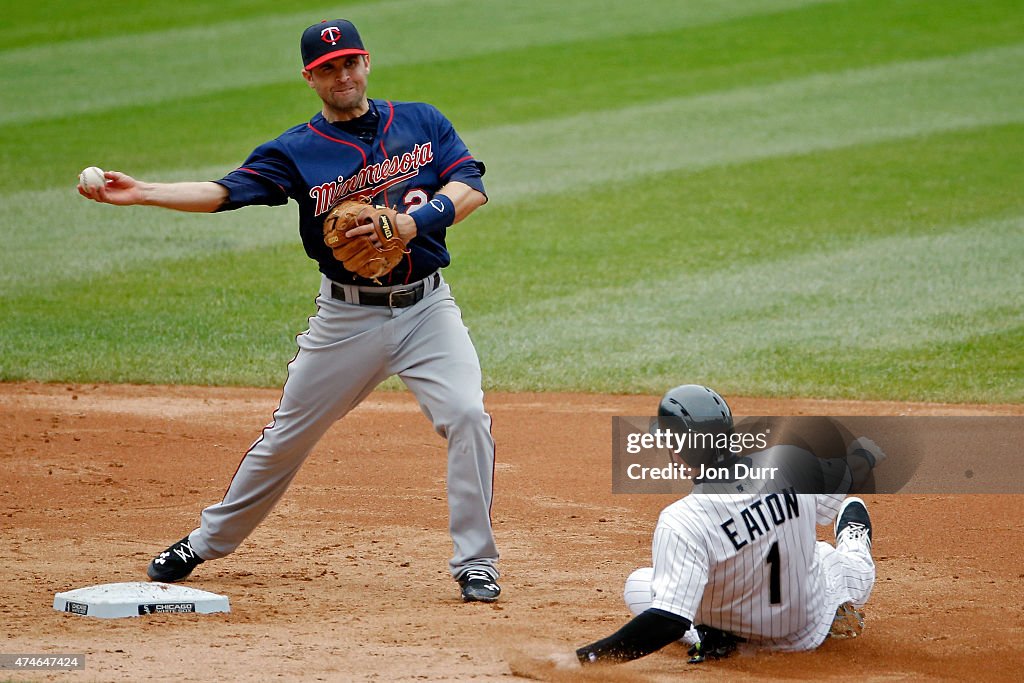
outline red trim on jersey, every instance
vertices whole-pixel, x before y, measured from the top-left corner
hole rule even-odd
[[[383,130],[383,134],[387,133],[389,128],[393,121],[395,112],[393,103],[391,101],[387,101],[388,106],[390,111],[388,120],[385,125]]]
[[[406,260],[408,268],[406,276],[403,284],[408,284],[411,276],[412,271],[411,254],[411,250],[406,252]]]
[[[333,142],[349,146],[359,151],[363,159],[363,166],[366,166],[367,162],[366,153],[356,144],[343,140],[332,137],[316,129],[311,123],[307,123],[307,126],[310,130],[324,138]]]
[[[454,168],[460,164],[468,160],[472,160],[473,158],[470,154],[453,163],[439,174],[442,181],[446,175]]]
[[[387,133],[394,119],[395,109],[392,101],[386,101],[389,108],[389,116],[383,128],[379,145],[385,160],[389,157],[388,153],[384,144],[383,138]],[[376,193],[383,191],[384,195],[384,205],[390,206],[387,190],[394,185],[414,177],[418,174],[418,170],[386,183]],[[402,284],[408,284],[411,273],[411,258],[407,252],[407,258],[408,272]],[[393,269],[388,275],[388,281],[390,285],[395,272]]]
[[[385,159],[389,157],[383,141],[383,137],[392,123],[394,111],[392,106],[391,108],[391,113],[388,120],[385,125],[381,135],[381,139],[379,141],[379,146]],[[384,205],[389,206],[390,204],[387,193],[387,184],[381,189],[373,194],[377,194],[383,191],[384,195]],[[391,104],[389,100],[388,104]]]
[[[387,101],[390,110],[389,117],[384,126],[379,144],[380,148],[385,159],[389,159],[389,156],[383,141],[383,136],[386,135],[394,118],[394,107],[392,101]],[[384,205],[390,206],[390,202],[388,198],[387,189],[394,183],[390,183],[383,186],[384,198]],[[414,177],[418,172],[411,174],[412,175],[407,174],[407,177]],[[403,181],[408,178],[402,178]]]
[[[244,167],[240,167],[238,170],[249,173],[249,174],[256,175],[267,180],[266,176],[263,175],[254,170]],[[275,181],[271,180],[276,185],[283,191],[281,192],[286,192],[283,186]]]

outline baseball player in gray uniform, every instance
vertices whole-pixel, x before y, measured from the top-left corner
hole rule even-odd
[[[486,202],[482,164],[474,159],[447,119],[431,105],[367,98],[370,57],[354,25],[342,19],[310,25],[301,37],[302,77],[321,99],[321,112],[254,150],[240,167],[216,182],[145,183],[119,172],[106,172],[104,187],[78,186],[86,198],[115,205],[147,204],[184,211],[213,212],[257,204],[273,205],[295,200],[299,209],[299,230],[307,255],[317,262],[322,276],[315,315],[309,319],[309,329],[297,337],[298,352],[289,366],[281,400],[271,422],[244,456],[222,500],[203,510],[199,527],[153,559],[147,570],[150,579],[171,582],[183,580],[201,563],[231,554],[274,507],[321,436],[389,376],[398,375],[413,393],[436,431],[448,441],[447,491],[454,553],[448,565],[465,601],[491,602],[499,598],[497,551],[490,519],[494,465],[491,419],[484,409],[480,363],[459,310],[439,270],[451,262],[445,243],[446,229]],[[324,243],[323,222],[331,207],[351,197],[398,209],[394,227],[407,246],[404,259],[381,279],[367,279],[347,270]],[[376,241],[372,225],[347,230],[348,237],[366,234]]]
[[[730,493],[719,482],[705,491],[699,482],[689,495],[666,508],[660,515],[653,537],[653,566],[635,570],[627,581],[624,596],[635,618],[614,634],[554,659],[563,666],[583,666],[597,662],[621,662],[639,658],[679,640],[690,643],[691,662],[728,655],[740,642],[785,652],[817,648],[828,636],[855,636],[863,629],[863,615],[859,610],[868,600],[876,577],[871,553],[872,527],[864,500],[840,494],[805,494],[784,486],[775,492],[742,492],[750,482],[735,482]],[[658,415],[678,421],[678,430],[704,433],[733,433],[733,416],[724,399],[708,387],[685,384],[669,391],[662,400]],[[871,440],[859,439],[851,450],[851,459],[884,457]],[[816,541],[816,524],[834,523],[835,545]]]

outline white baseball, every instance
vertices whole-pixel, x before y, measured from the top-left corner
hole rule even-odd
[[[80,185],[86,190],[91,192],[101,187],[105,186],[106,181],[103,170],[97,167],[93,166],[84,169],[79,175]]]

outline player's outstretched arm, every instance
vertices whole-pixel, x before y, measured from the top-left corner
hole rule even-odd
[[[228,197],[228,189],[214,182],[150,183],[140,181],[123,173],[112,171],[105,171],[103,175],[106,181],[103,186],[79,184],[77,189],[82,196],[98,202],[121,206],[136,205],[148,205],[189,212],[212,212],[217,210]]]
[[[580,664],[624,662],[633,660],[650,654],[681,638],[691,626],[690,620],[656,609],[648,609],[635,617],[618,631],[606,638],[578,649],[575,654]]]

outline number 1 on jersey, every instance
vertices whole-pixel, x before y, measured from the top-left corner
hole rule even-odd
[[[781,574],[779,545],[777,540],[771,547],[767,555],[766,562],[770,567],[770,575],[769,579],[770,587],[770,604],[781,604]]]

